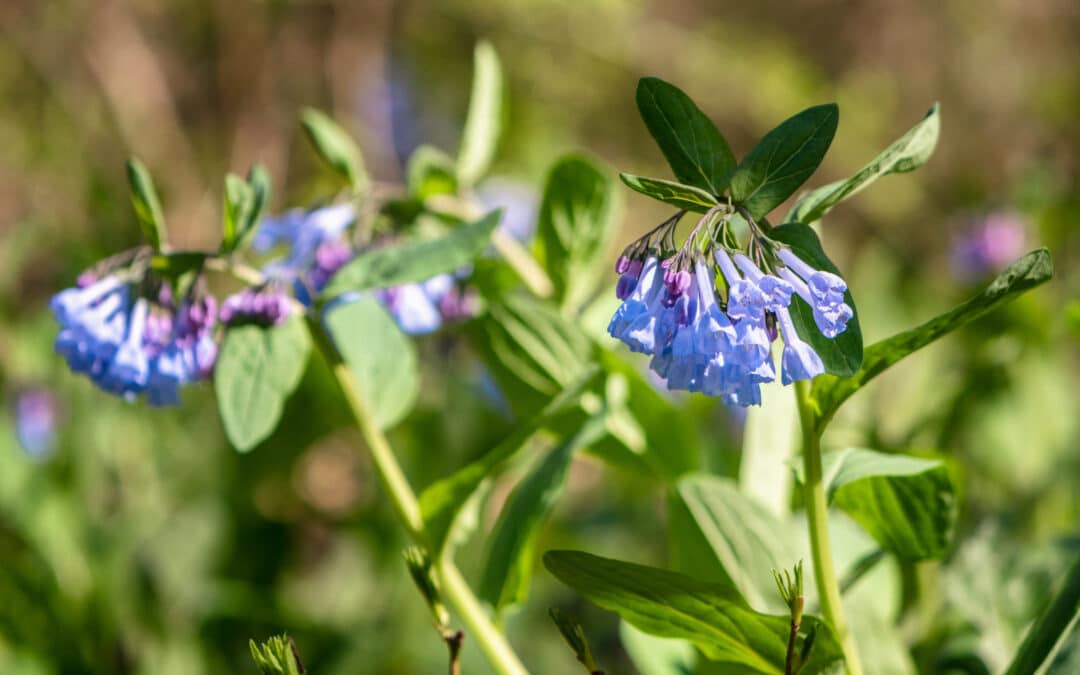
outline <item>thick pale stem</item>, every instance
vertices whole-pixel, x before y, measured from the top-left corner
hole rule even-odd
[[[545,271],[530,253],[527,248],[502,229],[496,229],[492,235],[492,245],[514,270],[533,294],[541,298],[549,298],[554,292],[554,286]]]
[[[371,454],[372,460],[381,483],[399,519],[413,541],[420,545],[427,545],[427,539],[418,500],[399,465],[386,437],[371,418],[350,370],[342,360],[318,321],[312,319],[309,323],[313,338],[327,362],[331,367]],[[451,559],[444,557],[433,565],[432,572],[448,603],[462,620],[471,639],[477,643],[498,675],[529,675],[505,637],[494,625]]]
[[[809,397],[809,384],[806,380],[795,383],[803,440],[802,446],[805,478],[804,489],[814,574],[821,607],[825,618],[836,634],[844,654],[848,675],[862,675],[862,669],[855,644],[844,615],[839,587],[832,557],[828,526],[828,508],[823,481],[820,437],[814,427],[814,416]]]

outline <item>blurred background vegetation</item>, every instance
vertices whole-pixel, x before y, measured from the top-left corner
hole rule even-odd
[[[400,181],[404,159],[422,141],[454,150],[467,103],[474,42],[489,38],[501,56],[508,81],[509,112],[497,165],[502,182],[540,191],[544,171],[561,153],[582,148],[619,171],[668,176],[632,102],[637,78],[653,74],[678,84],[698,102],[741,155],[764,132],[798,109],[838,100],[842,117],[835,143],[812,186],[849,174],[941,101],[944,123],[936,156],[916,174],[889,178],[836,210],[822,226],[828,248],[857,296],[868,343],[920,322],[966,297],[992,270],[958,264],[957,247],[991,215],[1007,219],[1022,240],[1011,257],[1042,244],[1052,249],[1055,281],[903,363],[851,402],[831,429],[825,444],[907,449],[945,456],[962,490],[956,550],[931,572],[916,568],[866,601],[917,646],[913,661],[880,659],[876,673],[992,672],[1001,668],[1080,543],[1080,406],[1076,392],[1080,314],[1076,215],[1080,209],[1080,5],[1071,0],[946,2],[531,0],[408,2],[345,0],[6,0],[0,6],[0,662],[2,673],[253,673],[246,640],[286,629],[296,637],[312,673],[442,673],[446,654],[401,563],[402,539],[324,366],[313,363],[277,434],[248,455],[232,451],[224,438],[209,387],[189,391],[181,410],[153,411],[100,394],[53,355],[48,298],[94,261],[139,242],[124,177],[124,160],[138,154],[155,172],[177,248],[217,246],[222,175],[262,161],[275,177],[275,211],[328,194],[325,174],[298,132],[297,113],[306,105],[325,109],[357,136],[371,172],[381,181]],[[424,486],[496,443],[513,426],[458,332],[451,330],[422,340],[426,368],[422,406],[391,435],[415,484]],[[538,548],[576,547],[653,564],[666,564],[664,488],[657,480],[585,458],[575,464],[568,490]],[[559,603],[581,617],[603,663],[613,673],[634,672],[619,644],[616,617],[582,604],[539,569],[532,597],[507,627],[534,673],[572,673],[572,661],[545,613]],[[736,475],[741,420],[702,398],[678,399],[698,425],[708,466]],[[668,215],[657,204],[627,191],[623,243]],[[483,533],[513,481],[496,485],[479,534],[459,554],[468,572],[483,553]],[[1057,672],[1080,673],[1080,640],[1075,637]],[[465,673],[488,672],[466,637]],[[840,538],[838,557],[853,560],[866,543]],[[911,586],[929,578],[936,584],[912,606]]]

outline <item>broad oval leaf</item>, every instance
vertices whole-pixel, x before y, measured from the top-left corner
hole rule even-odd
[[[811,396],[816,404],[816,427],[820,432],[844,401],[879,374],[903,358],[992,310],[997,308],[1016,298],[1020,294],[1049,280],[1053,272],[1053,263],[1047,249],[1038,249],[1019,259],[997,277],[984,291],[957,307],[919,326],[876,343],[867,348],[861,368],[850,377],[843,378],[826,375],[815,379],[811,389]]]
[[[635,191],[678,208],[693,212],[704,213],[719,203],[717,198],[708,192],[696,187],[666,180],[637,176],[625,173],[619,173],[622,182]]]
[[[369,413],[377,426],[384,429],[392,426],[405,417],[412,409],[419,391],[419,375],[415,346],[401,330],[380,302],[371,295],[364,294],[352,299],[337,301],[328,306],[323,316],[323,321],[334,342],[335,347],[351,372]]]
[[[469,107],[457,161],[457,176],[463,185],[472,186],[486,173],[492,162],[501,130],[504,93],[504,85],[501,65],[496,52],[490,43],[484,41],[476,45],[474,57],[474,72]]]
[[[852,196],[879,178],[892,173],[900,173],[912,171],[925,163],[933,153],[939,137],[940,123],[939,105],[935,103],[924,118],[907,132],[849,178],[834,182],[813,191],[800,199],[785,220],[793,222],[811,223],[819,219],[839,202]]]
[[[605,433],[603,416],[591,417],[577,433],[550,451],[546,457],[523,478],[513,491],[501,512],[490,539],[490,546],[479,588],[480,597],[490,603],[497,612],[508,606],[519,604],[526,599],[531,581],[534,559],[535,543],[541,528],[564,490],[571,461],[576,450],[589,444]]]
[[[366,252],[341,268],[332,278],[322,293],[322,298],[332,298],[349,291],[359,291],[386,287],[425,280],[442,273],[452,272],[470,263],[484,251],[501,216],[501,211],[495,211],[472,223],[461,225],[442,237],[408,242],[398,245]]]
[[[787,199],[810,177],[820,164],[831,143],[837,127],[839,114],[837,104],[831,103],[809,108],[793,116],[765,135],[740,163],[730,179],[731,195],[735,203],[746,209],[753,218],[760,219]]]
[[[849,448],[824,454],[822,459],[825,488],[832,503],[847,513],[857,522],[885,549],[906,560],[920,560],[942,557],[946,552],[951,542],[957,514],[954,489],[945,467],[941,462],[902,455],[880,453],[870,450]]]
[[[127,164],[127,175],[131,192],[131,199],[139,224],[144,236],[155,251],[160,251],[167,242],[167,230],[162,209],[153,180],[148,170],[142,162],[136,158],[131,158]]]
[[[600,607],[616,612],[620,617],[646,633],[662,637],[689,640],[710,659],[740,666],[754,673],[780,675],[784,673],[790,617],[761,614],[749,608],[740,598],[731,596],[726,588],[671,571],[596,556],[578,551],[550,551],[544,555],[545,566],[560,580]],[[834,633],[825,623],[813,616],[804,615],[803,630],[817,630],[817,636],[809,660],[800,672],[804,675],[841,672],[842,654]]]
[[[827,373],[840,376],[851,375],[858,371],[863,361],[863,344],[857,309],[849,289],[844,296],[845,302],[853,309],[853,315],[844,332],[831,339],[824,336],[816,326],[810,306],[799,296],[793,296],[790,307],[791,315],[799,336],[811,345],[821,358]],[[809,226],[799,223],[788,223],[766,231],[768,237],[790,246],[796,255],[815,269],[828,271],[843,277],[826,255],[816,234]]]
[[[426,488],[420,496],[420,507],[433,556],[440,554],[448,539],[458,515],[471,497],[485,480],[516,454],[535,433],[577,407],[583,392],[595,382],[600,371],[593,367],[568,386],[535,416],[526,423],[517,425],[514,431],[494,448],[451,475],[436,482]]]
[[[285,401],[299,383],[309,356],[311,344],[310,335],[301,318],[293,317],[281,325],[272,328],[249,325],[233,327],[226,332],[214,370],[214,382],[218,405],[226,433],[231,443],[240,451],[250,450],[272,432],[279,421]]]
[[[683,478],[675,485],[670,519],[674,551],[693,544],[704,545],[710,554],[703,560],[701,550],[693,556],[694,574],[731,587],[753,607],[763,610],[782,611],[784,606],[777,595],[771,570],[790,567],[799,557],[786,543],[791,540],[786,527],[762,506],[740,491],[732,479],[695,473]],[[707,574],[701,564],[708,564],[715,574]]]
[[[316,151],[329,167],[355,191],[360,192],[368,188],[369,180],[361,154],[352,137],[328,116],[320,111],[308,107],[301,113],[301,125],[308,139]]]
[[[657,78],[649,77],[640,79],[636,94],[636,101],[641,117],[666,158],[679,182],[700,188],[714,195],[720,195],[727,186],[729,177],[736,164],[734,156],[727,142],[713,124],[685,93],[673,85]]]
[[[561,158],[549,171],[540,208],[537,230],[543,261],[563,307],[574,309],[581,305],[593,292],[597,277],[602,268],[598,263],[614,233],[619,207],[619,196],[609,173],[601,170],[590,160],[578,154]]]

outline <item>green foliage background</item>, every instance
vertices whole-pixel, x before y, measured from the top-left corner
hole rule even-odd
[[[255,673],[246,641],[288,629],[313,673],[426,673],[444,670],[445,653],[400,560],[404,539],[370,469],[353,449],[361,443],[323,365],[313,359],[275,434],[247,455],[230,450],[208,386],[187,392],[182,409],[155,412],[102,395],[53,357],[48,298],[94,261],[140,241],[127,192],[124,161],[138,153],[158,181],[173,242],[179,249],[217,246],[220,175],[263,161],[275,178],[274,211],[326,195],[332,183],[304,142],[297,119],[305,106],[323,108],[355,135],[376,181],[400,182],[405,158],[420,142],[456,149],[477,38],[491,39],[504,65],[509,109],[495,171],[543,189],[544,173],[565,151],[587,150],[612,167],[647,177],[670,175],[634,108],[637,78],[656,74],[688,91],[742,156],[759,136],[798,109],[834,99],[842,111],[838,134],[813,186],[849,175],[941,101],[944,127],[935,157],[916,174],[891,177],[831,211],[821,236],[856,292],[867,345],[932,317],[969,296],[977,284],[950,275],[949,250],[968,213],[1013,209],[1028,223],[1026,250],[1044,244],[1055,253],[1055,281],[896,366],[844,407],[825,439],[827,446],[920,451],[940,459],[960,490],[956,543],[943,562],[878,567],[851,588],[853,624],[871,636],[901,614],[904,638],[916,645],[914,660],[878,658],[879,673],[998,672],[1080,547],[1080,429],[1077,278],[1080,153],[1080,15],[1072,2],[1012,3],[654,3],[614,1],[262,2],[17,0],[0,7],[0,474],[0,673]],[[390,435],[414,484],[425,487],[495,445],[515,428],[461,337],[452,330],[417,342],[423,370],[419,408]],[[602,450],[577,458],[535,550],[577,549],[664,567],[679,557],[666,546],[669,502],[663,486],[638,465],[601,463]],[[571,672],[573,661],[546,614],[556,604],[581,619],[599,662],[614,673],[631,672],[615,617],[583,602],[539,567],[527,605],[506,619],[511,638],[534,673]],[[676,400],[689,430],[671,431],[681,449],[697,444],[702,465],[771,495],[792,473],[779,462],[764,472],[740,462],[744,419],[700,397]],[[44,386],[56,392],[62,409],[58,452],[46,462],[30,461],[14,437],[13,404],[20,390]],[[475,513],[479,531],[461,546],[459,560],[473,579],[480,577],[494,519],[524,470],[549,456],[544,444],[532,444]],[[617,242],[626,242],[670,214],[665,208],[628,191]],[[851,521],[837,514],[837,555],[841,571],[874,547]],[[483,673],[487,667],[466,637],[465,673]],[[1080,649],[1076,636],[1056,672],[1069,673]],[[611,293],[585,315],[603,327]]]

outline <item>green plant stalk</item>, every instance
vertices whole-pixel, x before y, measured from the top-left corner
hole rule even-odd
[[[834,630],[842,648],[849,675],[862,675],[863,671],[854,640],[844,615],[838,581],[832,558],[828,527],[828,504],[824,489],[820,437],[815,428],[815,415],[809,396],[809,381],[798,381],[795,386],[802,432],[802,448],[805,474],[804,497],[808,520],[811,551],[815,581],[824,618]]]
[[[399,519],[413,541],[422,546],[428,543],[418,500],[400,466],[386,437],[371,418],[350,370],[341,358],[319,322],[313,319],[308,321],[312,336],[322,355],[332,370],[367,445],[379,479]],[[464,623],[469,635],[479,646],[496,672],[502,675],[528,675],[527,671],[504,636],[495,626],[452,560],[444,556],[432,565],[432,574],[448,602]]]
[[[1027,633],[1005,675],[1031,675],[1037,671],[1050,654],[1061,637],[1080,612],[1080,558],[1078,558],[1070,569],[1063,586],[1044,612]]]

